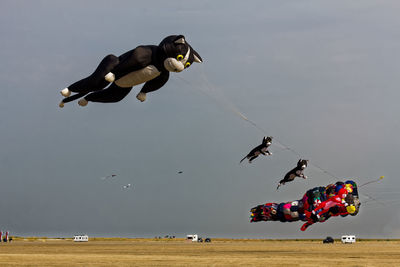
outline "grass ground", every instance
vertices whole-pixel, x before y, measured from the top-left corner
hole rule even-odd
[[[354,244],[342,244],[338,242],[334,244],[322,244],[322,240],[307,241],[257,240],[234,240],[222,239],[214,240],[210,243],[194,243],[185,241],[181,239],[166,240],[138,239],[97,239],[84,243],[75,243],[70,239],[45,239],[28,238],[24,239],[17,239],[10,243],[0,243],[0,266],[173,266],[194,266],[198,265],[211,266],[313,266],[400,266],[400,241],[372,240],[358,242]]]

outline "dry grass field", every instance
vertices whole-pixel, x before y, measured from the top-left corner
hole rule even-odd
[[[135,239],[120,240],[106,239],[91,240],[87,243],[75,243],[69,240],[39,239],[35,240],[25,239],[18,239],[8,244],[0,243],[0,266],[173,266],[235,266],[239,265],[246,266],[393,266],[400,266],[400,241],[362,241],[355,244],[342,244],[338,242],[334,244],[322,244],[322,240],[306,241],[236,240],[217,239],[210,243],[191,243],[181,239],[169,240]]]

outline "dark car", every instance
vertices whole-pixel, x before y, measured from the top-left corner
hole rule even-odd
[[[331,237],[330,236],[326,237],[323,241],[323,243],[334,243],[334,239]]]
[[[206,242],[211,242],[211,239],[210,238],[206,238],[205,241]]]

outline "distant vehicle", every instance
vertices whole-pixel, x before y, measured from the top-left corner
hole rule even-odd
[[[323,240],[324,245],[326,243],[334,243],[334,239],[332,237],[329,236],[327,237]]]
[[[76,242],[88,242],[89,240],[89,239],[88,235],[75,235],[73,241]]]
[[[356,242],[356,238],[355,235],[343,235],[341,238],[342,243],[345,244],[350,243],[348,244],[354,243]]]
[[[198,236],[197,234],[192,234],[194,235],[187,235],[186,239],[187,241],[198,242],[211,242],[211,240],[212,239],[208,238],[203,239],[203,238]]]
[[[194,242],[198,242],[198,235],[196,234],[192,234],[194,235],[187,235],[187,236],[186,240]]]

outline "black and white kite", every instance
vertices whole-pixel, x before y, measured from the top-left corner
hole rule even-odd
[[[268,147],[271,145],[272,141],[272,137],[268,136],[269,137],[263,137],[262,144],[261,144],[250,151],[240,162],[240,163],[247,158],[249,160],[249,164],[261,154],[264,155],[272,155],[272,153],[268,151]]]
[[[81,98],[77,103],[81,106],[86,106],[89,101],[107,103],[117,102],[121,100],[131,91],[132,87],[144,83],[144,85],[136,97],[142,102],[146,100],[146,94],[159,89],[168,81],[170,72],[180,72],[187,68],[194,62],[201,63],[202,60],[200,56],[186,41],[184,35],[172,35],[167,37],[158,45],[142,45],[118,57],[111,54],[106,56],[100,63],[96,70],[89,76],[81,80],[74,83],[60,92],[65,98],[60,102],[59,106],[63,108],[65,103]],[[72,96],[71,93],[77,93]]]
[[[290,182],[294,180],[296,177],[300,177],[304,179],[308,178],[306,177],[303,172],[305,168],[306,168],[308,164],[308,160],[304,160],[300,159],[299,160],[296,167],[287,173],[284,177],[279,183],[277,187],[278,190],[280,186],[285,184],[286,182]]]

